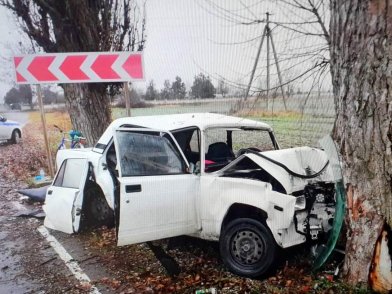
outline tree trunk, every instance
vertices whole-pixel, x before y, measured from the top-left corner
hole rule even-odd
[[[347,239],[346,256],[343,273],[347,281],[352,284],[367,283],[376,242],[382,230],[384,222],[392,223],[392,107],[392,6],[391,0],[331,0],[331,21],[330,25],[331,41],[331,69],[336,111],[336,119],[333,134],[342,155],[345,181],[347,185]]]
[[[111,121],[111,113],[110,106],[107,100],[109,99],[105,90],[105,85],[99,84],[68,84],[63,86],[64,90],[64,94],[69,112],[72,124],[75,129],[82,132],[83,136],[87,138],[87,142],[88,146],[93,146],[97,141],[110,123]]]

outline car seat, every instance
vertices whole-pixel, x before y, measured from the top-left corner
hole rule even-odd
[[[215,142],[217,143],[210,144],[208,148],[208,153],[207,151],[206,158],[207,160],[211,160],[217,163],[223,163],[228,162],[234,159],[235,157],[234,153],[232,151],[228,145],[224,142]]]

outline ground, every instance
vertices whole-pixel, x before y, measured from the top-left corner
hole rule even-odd
[[[145,243],[121,247],[115,245],[115,230],[104,228],[71,236],[54,231],[49,231],[72,257],[84,273],[90,278],[91,282],[82,282],[76,278],[50,244],[38,231],[44,222],[40,218],[17,216],[28,212],[41,210],[40,204],[30,202],[20,197],[16,190],[32,185],[32,178],[46,163],[41,136],[39,114],[29,113],[29,122],[25,125],[23,142],[18,145],[0,144],[0,238],[2,245],[0,249],[0,293],[89,293],[96,288],[99,293],[194,293],[199,289],[215,288],[220,293],[358,293],[360,289],[351,289],[335,279],[333,274],[339,259],[332,260],[322,272],[312,274],[309,256],[309,247],[304,246],[282,251],[276,263],[276,269],[268,275],[258,280],[242,278],[228,272],[220,260],[217,244],[187,237],[180,237],[153,243],[163,247],[169,255],[178,262],[181,272],[177,275],[171,276]],[[65,114],[53,113],[47,115],[48,125],[58,120],[64,129],[69,126]],[[59,136],[50,127],[51,146],[54,150]]]

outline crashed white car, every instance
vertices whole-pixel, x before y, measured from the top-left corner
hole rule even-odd
[[[22,129],[20,123],[19,123],[15,121],[8,120],[5,116],[1,115],[0,116],[0,141],[7,141],[11,143],[15,144],[19,142],[22,136]]]
[[[187,114],[121,118],[114,121],[103,134],[94,148],[62,150],[57,154],[57,165],[59,169],[51,187],[48,189],[44,209],[46,213],[45,226],[68,233],[76,233],[85,226],[116,224],[118,245],[125,245],[182,235],[190,235],[209,240],[219,241],[222,259],[231,271],[243,276],[256,277],[266,272],[273,263],[278,246],[284,248],[303,243],[307,240],[322,240],[331,229],[335,211],[334,178],[327,156],[323,150],[307,147],[280,149],[271,127],[265,123],[241,118],[208,113]]]

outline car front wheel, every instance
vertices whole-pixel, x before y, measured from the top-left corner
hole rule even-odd
[[[220,240],[220,250],[223,261],[228,268],[234,273],[238,275],[253,278],[259,277],[267,272],[271,267],[274,261],[276,249],[276,245],[270,232],[266,226],[257,220],[246,218],[240,218],[232,221],[224,228]]]

